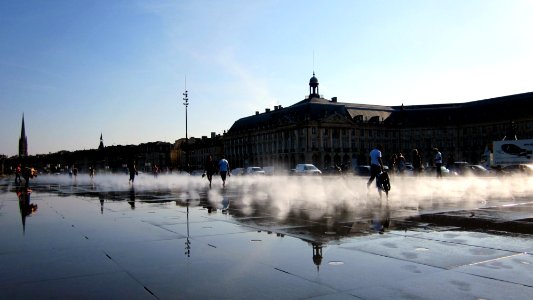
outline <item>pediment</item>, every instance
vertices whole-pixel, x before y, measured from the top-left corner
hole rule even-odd
[[[345,116],[336,112],[332,114],[324,117],[324,118],[321,119],[321,122],[326,123],[346,124],[351,124],[350,120]]]

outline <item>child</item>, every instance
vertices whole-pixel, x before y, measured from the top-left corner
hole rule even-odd
[[[376,183],[380,197],[381,200],[382,196],[382,191],[384,191],[386,195],[386,196],[388,200],[388,192],[389,192],[391,188],[390,184],[390,180],[387,172],[381,172],[376,178]]]

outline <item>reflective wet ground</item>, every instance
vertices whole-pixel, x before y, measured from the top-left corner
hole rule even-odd
[[[477,214],[503,210],[517,220],[532,219],[530,180],[522,178],[507,182],[500,179],[436,181],[394,178],[390,198],[380,197],[374,188],[366,190],[366,178],[308,177],[231,177],[224,190],[218,177],[210,189],[205,178],[173,175],[139,176],[133,185],[128,184],[126,175],[102,175],[95,177],[40,176],[30,183],[30,190],[15,186],[9,178],[0,182],[0,298],[11,299],[45,298],[110,299],[382,299],[533,299],[533,240],[529,234],[496,231],[485,227],[465,229],[451,224],[434,224],[421,221],[420,216],[455,212],[467,209]],[[498,218],[512,218],[499,213]]]

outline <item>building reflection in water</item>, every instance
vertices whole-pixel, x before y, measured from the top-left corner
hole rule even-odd
[[[21,214],[23,230],[23,234],[25,234],[26,220],[27,217],[30,216],[36,212],[38,208],[37,204],[35,204],[30,202],[31,189],[30,189],[26,187],[17,187],[16,189],[16,193],[18,197],[19,201],[20,214]]]
[[[322,262],[322,257],[323,259],[322,252],[322,245],[318,243],[314,243],[313,241],[312,245],[313,253],[313,257],[312,255],[313,263],[316,265],[317,269],[317,273],[319,270],[319,268]]]
[[[184,248],[186,257],[190,257],[191,250],[190,214],[192,209],[205,209],[208,215],[215,213],[219,210],[243,226],[247,226],[282,237],[287,235],[307,242],[312,249],[312,260],[318,272],[323,260],[323,248],[330,243],[336,243],[340,240],[348,238],[373,234],[383,234],[391,227],[398,228],[404,224],[398,220],[391,222],[391,214],[388,201],[381,202],[355,208],[340,206],[330,207],[326,210],[321,209],[317,210],[308,207],[294,206],[281,207],[286,210],[280,215],[280,207],[273,205],[273,200],[261,194],[248,193],[236,190],[228,189],[223,190],[207,189],[208,190],[174,191],[157,191],[157,197],[165,195],[166,201],[175,201],[176,205],[183,207],[186,212],[187,231]],[[125,194],[111,191],[109,200],[118,199],[128,202],[132,210],[136,208],[136,201],[151,201],[155,198],[137,199],[135,187],[130,187]],[[26,216],[34,212],[37,207],[29,205],[29,193],[24,193],[20,189],[21,211],[24,226]],[[100,205],[100,210],[102,214],[107,193],[96,193],[84,194],[84,196],[98,197]]]

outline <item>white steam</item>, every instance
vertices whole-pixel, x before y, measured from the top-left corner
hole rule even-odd
[[[135,178],[133,185],[135,192],[160,192],[175,195],[174,199],[179,201],[207,199],[213,207],[222,209],[231,202],[231,208],[239,210],[240,214],[250,215],[259,209],[268,213],[280,220],[288,218],[292,214],[305,214],[313,220],[326,216],[333,216],[342,212],[367,212],[386,200],[391,209],[427,209],[447,207],[455,209],[481,207],[501,204],[507,201],[530,197],[533,191],[533,177],[522,176],[506,177],[452,177],[439,179],[432,177],[391,177],[391,190],[387,201],[384,193],[381,201],[374,181],[369,190],[366,185],[368,177],[348,176],[229,176],[224,190],[219,176],[214,175],[211,190],[207,179],[200,176],[193,176],[172,174],[155,177],[147,174],[141,174]],[[98,174],[92,179],[85,173],[76,177],[45,175],[32,179],[31,185],[76,186],[77,190],[89,189],[100,192],[130,191],[132,186],[128,183],[129,175],[116,175]]]

